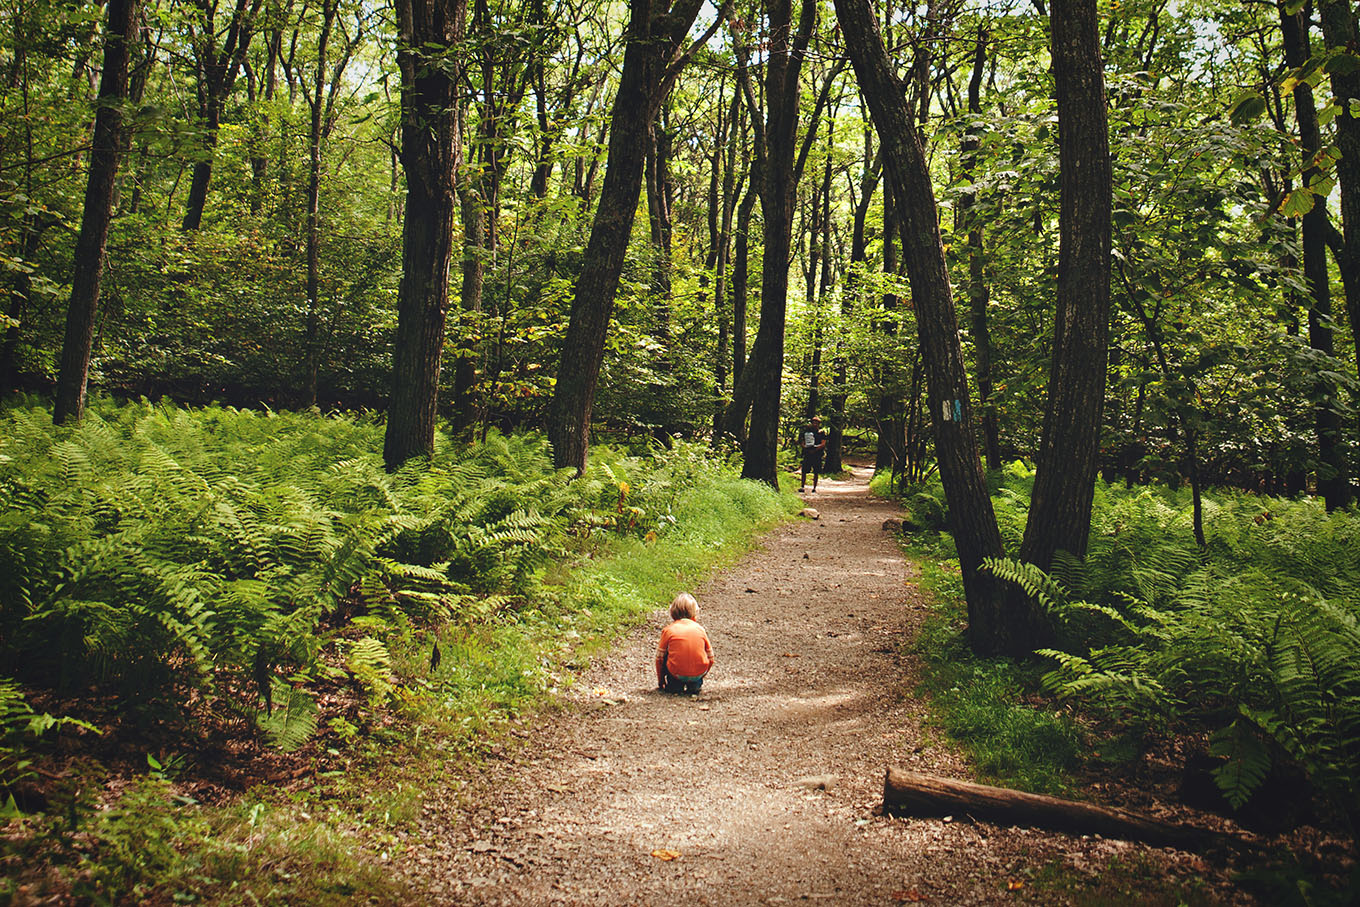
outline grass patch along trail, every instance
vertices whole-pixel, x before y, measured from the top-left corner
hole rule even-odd
[[[1194,857],[1128,843],[955,821],[893,819],[879,815],[884,770],[890,766],[969,778],[965,762],[925,726],[926,706],[915,696],[917,665],[903,652],[927,612],[908,563],[882,521],[898,514],[894,504],[868,496],[867,469],[844,481],[825,481],[808,501],[821,515],[776,528],[748,558],[695,593],[718,660],[698,699],[655,692],[653,649],[666,618],[663,610],[593,665],[573,689],[565,706],[496,754],[477,777],[433,793],[395,868],[433,903],[550,905],[835,903],[842,904],[945,903],[1179,903],[1192,890],[1212,901],[1234,898],[1211,879],[1193,881],[1208,869]]]

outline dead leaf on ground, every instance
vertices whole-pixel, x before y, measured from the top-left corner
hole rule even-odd
[[[658,849],[651,852],[651,856],[663,861],[671,861],[678,860],[682,854],[678,851],[662,849]]]
[[[796,658],[801,657],[800,654],[787,652],[783,653],[781,657],[790,658]]]
[[[1007,891],[1014,891],[1024,888],[1024,881],[1020,879],[1010,879],[1007,883]]]
[[[905,890],[894,891],[891,896],[895,900],[899,902],[921,902],[927,900],[926,896],[921,894],[916,888]]]

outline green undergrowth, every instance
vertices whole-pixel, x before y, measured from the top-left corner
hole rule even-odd
[[[1082,745],[1080,729],[1070,714],[1041,700],[1039,671],[1034,665],[1010,659],[983,659],[972,654],[965,641],[966,609],[952,539],[938,532],[904,535],[904,547],[921,569],[919,584],[933,606],[913,646],[924,664],[923,686],[930,699],[933,721],[963,748],[982,777],[1002,785],[1042,793],[1071,793],[1071,770],[1079,764]]]
[[[1191,527],[1192,500],[1187,490],[1097,484],[1087,556],[1082,562],[1060,553],[1048,575],[1011,559],[988,561],[992,573],[1026,588],[1045,608],[1056,630],[1056,644],[1037,653],[1036,668],[1003,662],[976,662],[965,651],[959,633],[964,618],[956,574],[931,562],[947,543],[948,509],[938,481],[904,492],[913,546],[924,547],[927,580],[940,586],[943,615],[934,622],[925,642],[943,722],[972,736],[973,699],[989,688],[1014,701],[1037,698],[1079,710],[1083,725],[1103,728],[1099,749],[1109,758],[1137,759],[1149,748],[1176,738],[1190,742],[1190,754],[1207,765],[1225,808],[1247,818],[1257,813],[1283,827],[1303,821],[1334,825],[1352,836],[1360,819],[1360,588],[1360,516],[1354,509],[1328,514],[1319,499],[1289,500],[1221,490],[1206,493],[1202,503],[1207,546],[1197,547]],[[988,477],[1006,551],[1019,551],[1034,473],[1020,463]],[[978,756],[980,766],[1009,757]],[[954,653],[939,665],[939,652]]]
[[[381,466],[382,426],[372,419],[98,402],[76,428],[55,428],[41,407],[3,412],[0,444],[0,651],[18,683],[0,682],[0,794],[11,824],[0,857],[5,869],[0,900],[65,893],[105,902],[151,899],[214,903],[406,901],[410,896],[384,867],[411,832],[433,780],[489,749],[513,744],[513,732],[565,688],[594,652],[746,549],[755,534],[800,507],[796,498],[739,478],[731,465],[697,445],[677,443],[672,450],[595,447],[585,476],[552,468],[546,443],[537,436],[493,437],[470,446],[439,437],[435,456],[389,475]],[[210,765],[195,741],[222,735],[279,754],[303,782],[284,790],[264,782],[226,806],[207,807],[185,793]],[[78,782],[45,786],[36,771],[55,741],[63,752],[88,751]],[[149,740],[144,772],[104,769],[100,759],[140,760],[95,736],[111,721],[122,739]],[[64,722],[28,705],[25,691],[83,720]],[[118,776],[132,782],[120,798],[103,793]]]

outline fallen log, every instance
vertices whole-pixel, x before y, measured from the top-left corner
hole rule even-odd
[[[1228,844],[1239,846],[1247,843],[1241,839],[1193,826],[1169,823],[1120,809],[889,768],[886,775],[884,790],[884,811],[891,814],[923,817],[957,815],[1005,824],[1030,826],[1083,834],[1094,834],[1196,851],[1212,846]]]

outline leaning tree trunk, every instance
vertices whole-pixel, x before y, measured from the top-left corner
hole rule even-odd
[[[384,447],[384,462],[390,471],[413,457],[433,454],[441,360],[448,303],[448,282],[456,205],[456,180],[459,169],[460,129],[457,100],[459,76],[456,53],[449,52],[462,41],[466,23],[466,0],[398,0],[397,9],[401,41],[397,61],[401,72],[402,162],[407,181],[403,241],[403,272],[398,292],[398,322],[393,351],[393,382]]]
[[[103,63],[82,221],[75,248],[71,298],[69,303],[53,419],[59,425],[70,419],[79,420],[84,410],[96,318],[122,140],[122,105],[127,96],[129,55],[136,19],[136,0],[109,0]]]
[[[1061,206],[1057,303],[1046,411],[1036,464],[1036,476],[1020,558],[1047,571],[1057,550],[1085,557],[1097,469],[1106,377],[1109,322],[1111,166],[1096,0],[1054,0],[1050,14],[1051,46],[1059,126]],[[995,650],[1024,655],[1046,642],[1051,632],[1039,607],[1021,588],[1012,586],[1009,596],[1014,621],[1008,633],[993,640]]]
[[[906,264],[927,376],[929,408],[935,428],[936,451],[950,515],[969,612],[970,642],[981,651],[995,651],[1012,632],[1013,620],[1004,611],[1000,583],[981,570],[983,558],[1003,555],[1002,543],[977,451],[968,387],[927,159],[900,83],[892,69],[868,0],[836,0],[835,6],[847,50],[882,143],[885,163],[898,209]]]
[[[581,272],[576,285],[568,327],[563,343],[548,428],[555,465],[585,471],[591,417],[611,314],[640,192],[650,128],[674,76],[673,58],[696,16],[702,0],[677,0],[674,6],[660,2],[655,9],[645,0],[631,0],[623,69],[611,116],[608,165]]]

